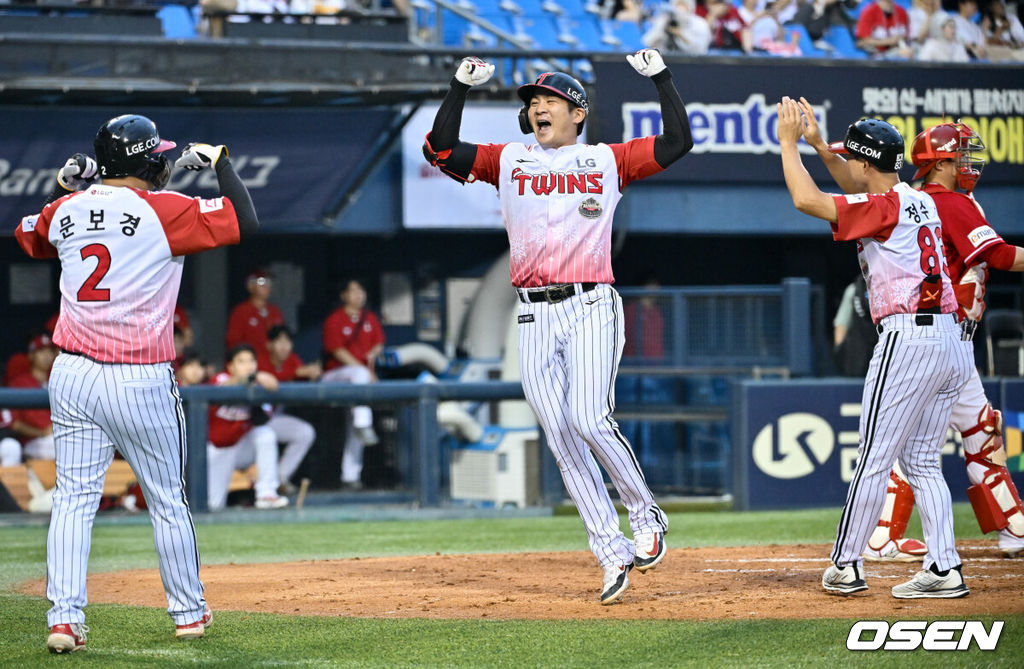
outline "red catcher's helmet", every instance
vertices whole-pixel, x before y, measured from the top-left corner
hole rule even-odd
[[[968,192],[972,191],[978,180],[985,162],[984,158],[974,154],[985,150],[985,146],[978,134],[965,124],[957,122],[937,125],[922,132],[916,136],[912,148],[912,162],[918,169],[912,179],[922,179],[941,160],[954,160],[957,171],[957,186]]]

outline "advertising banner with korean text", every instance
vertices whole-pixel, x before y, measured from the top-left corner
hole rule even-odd
[[[889,121],[903,134],[909,157],[901,174],[905,180],[913,176],[909,153],[915,135],[930,126],[959,118],[978,132],[988,147],[983,182],[1008,184],[1024,182],[1024,68],[1007,66],[928,66],[905,63],[867,62],[836,64],[774,58],[729,62],[668,59],[676,86],[687,109],[695,144],[691,154],[652,179],[692,182],[752,183],[781,182],[782,174],[776,130],[776,104],[783,96],[804,97],[811,103],[827,141],[840,141],[850,123],[868,115]],[[596,133],[603,142],[619,142],[661,132],[661,116],[655,87],[622,59],[595,62],[596,85],[591,104],[598,122]],[[802,142],[806,165],[817,179],[828,175],[812,150]]]

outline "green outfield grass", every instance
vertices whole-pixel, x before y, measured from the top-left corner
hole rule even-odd
[[[471,667],[855,667],[1020,666],[1024,651],[1024,616],[1007,616],[998,651],[959,653],[853,653],[845,649],[849,620],[707,622],[619,621],[488,621],[385,620],[288,616],[220,611],[208,638],[192,643],[175,642],[165,611],[114,605],[89,605],[89,649],[70,657],[50,656],[44,648],[46,600],[12,593],[15,584],[45,576],[45,527],[9,527],[0,529],[0,667],[37,667],[60,663],[101,667],[262,666]],[[201,525],[197,527],[204,564],[416,554],[586,550],[580,520],[565,515],[547,518],[322,523]],[[784,512],[670,512],[669,546],[823,543],[831,540],[839,509]],[[95,528],[90,571],[156,567],[149,526],[101,525]],[[959,538],[981,537],[968,506],[955,507]],[[915,516],[910,532],[921,534]]]

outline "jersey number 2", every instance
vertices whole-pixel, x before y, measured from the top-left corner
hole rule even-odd
[[[83,261],[91,257],[97,258],[97,265],[78,291],[77,298],[79,302],[108,302],[110,298],[110,289],[98,289],[97,286],[109,270],[111,262],[110,253],[106,246],[102,244],[89,244],[81,249],[80,253]]]

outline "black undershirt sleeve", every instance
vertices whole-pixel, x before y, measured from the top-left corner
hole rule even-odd
[[[448,91],[436,115],[428,141],[424,146],[424,154],[427,160],[457,181],[464,182],[469,178],[475,160],[477,148],[475,144],[459,141],[459,133],[466,96],[470,87],[453,78]],[[451,153],[441,156],[447,151]]]
[[[245,239],[255,234],[259,228],[259,221],[249,193],[234,169],[227,155],[223,155],[216,163],[216,172],[221,195],[228,198],[234,206],[239,226],[240,238]]]
[[[687,153],[693,146],[693,140],[686,110],[680,97],[672,81],[671,72],[667,69],[651,77],[657,88],[662,113],[663,133],[657,136],[654,143],[654,159],[661,167],[666,168]]]

